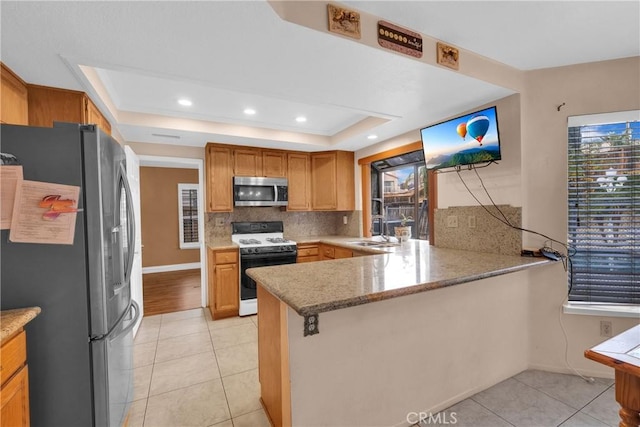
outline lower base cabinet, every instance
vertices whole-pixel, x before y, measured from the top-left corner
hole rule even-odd
[[[320,252],[321,260],[351,258],[353,254],[352,250],[338,246],[329,245],[324,243],[320,245]]]
[[[1,406],[0,425],[10,427],[27,427],[30,425],[29,410],[29,390],[28,367],[26,364],[26,334],[23,330],[3,344],[1,349],[2,367],[1,371],[2,385],[0,392],[1,396]]]
[[[297,263],[310,262],[320,261],[319,244],[299,244],[297,247]]]
[[[239,315],[239,273],[238,250],[216,250],[208,249],[208,304],[213,319],[237,316]]]

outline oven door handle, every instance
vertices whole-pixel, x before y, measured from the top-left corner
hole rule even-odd
[[[286,252],[273,253],[241,254],[241,261],[244,260],[269,259],[280,258],[289,258],[297,256],[297,251],[292,252]]]

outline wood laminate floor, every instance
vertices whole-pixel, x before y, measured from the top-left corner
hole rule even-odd
[[[144,312],[145,317],[161,314],[169,313],[197,308],[201,306],[201,274],[200,269],[193,269],[169,272],[143,274],[143,290]]]

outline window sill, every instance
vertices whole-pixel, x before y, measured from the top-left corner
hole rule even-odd
[[[198,249],[200,248],[200,244],[199,242],[195,242],[193,243],[180,243],[180,249]]]
[[[588,315],[593,316],[610,317],[633,318],[640,318],[640,305],[626,305],[604,304],[568,303],[563,304],[563,313],[567,314]]]

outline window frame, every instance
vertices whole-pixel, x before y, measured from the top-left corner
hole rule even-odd
[[[405,154],[423,149],[421,140],[412,143],[380,152],[370,156],[358,159],[358,164],[361,170],[361,185],[362,215],[363,219],[362,224],[362,235],[365,237],[371,237],[371,213],[372,209],[371,204],[371,164],[376,161]],[[428,170],[428,221],[430,225],[434,225],[434,213],[437,208],[437,175],[433,170]],[[428,237],[430,246],[435,244],[434,235],[434,226],[428,226],[429,233]]]
[[[638,292],[630,289],[628,294],[619,292],[627,287],[624,280],[620,282],[618,269],[625,263],[620,260],[611,261],[608,268],[599,268],[598,263],[602,264],[607,252],[623,252],[628,251],[631,262],[631,272],[636,271],[633,255],[635,244],[626,250],[625,239],[619,239],[622,229],[615,227],[610,235],[604,236],[601,207],[609,208],[610,200],[616,201],[614,194],[615,189],[609,189],[603,186],[604,178],[595,179],[593,173],[599,171],[611,179],[608,166],[616,170],[627,171],[616,167],[622,166],[627,162],[619,163],[616,157],[612,164],[608,157],[603,156],[603,148],[612,149],[609,147],[590,145],[605,142],[601,135],[585,136],[580,129],[626,123],[627,129],[631,129],[630,122],[640,122],[640,111],[630,111],[597,115],[569,117],[567,129],[567,165],[568,169],[567,220],[568,241],[573,246],[576,242],[580,244],[582,256],[588,260],[592,257],[596,260],[596,266],[589,264],[579,272],[574,272],[576,266],[572,265],[567,278],[570,288],[578,286],[577,290],[571,288],[565,308],[565,312],[596,315],[603,310],[617,311],[621,308],[630,307],[636,313],[640,306],[637,302]],[[637,193],[633,191],[638,185],[639,176],[630,181],[625,181],[632,185],[630,204],[628,209],[632,225],[636,221],[634,213],[639,203],[633,199]],[[629,144],[629,148],[632,161],[640,150],[635,144]],[[603,278],[603,284],[588,283],[599,277]],[[574,282],[579,273],[585,277],[581,282]],[[622,216],[627,214],[614,211],[608,215]],[[630,241],[637,241],[639,235],[633,234]],[[611,196],[601,193],[600,189],[606,190]],[[575,201],[583,199],[579,207]],[[590,141],[597,136],[601,141]],[[587,236],[579,239],[580,233]],[[590,307],[599,307],[595,312]],[[575,132],[580,132],[578,138]],[[578,170],[583,171],[578,176]],[[578,169],[578,165],[585,165]]]
[[[199,225],[195,228],[198,239],[196,242],[184,242],[184,224],[185,218],[183,212],[183,191],[190,191],[195,190],[196,194],[195,215],[192,216],[192,221],[194,217],[198,221],[198,213],[199,205],[198,201],[200,197],[199,190],[199,184],[195,183],[178,183],[178,203],[179,237],[179,245],[180,249],[196,249],[200,248],[201,240]]]

